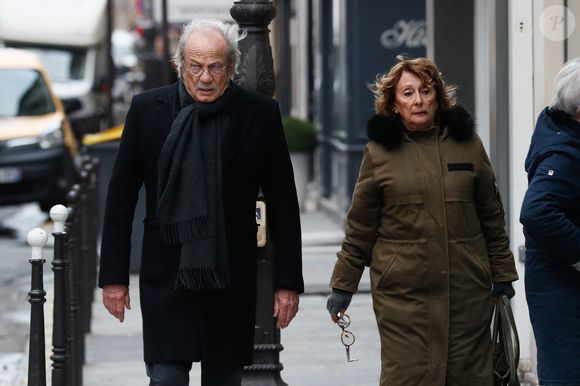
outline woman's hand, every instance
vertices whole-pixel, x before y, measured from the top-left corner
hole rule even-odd
[[[493,283],[493,297],[498,298],[503,295],[506,295],[510,300],[515,294],[515,290],[514,290],[511,282],[499,282],[497,283]]]
[[[338,320],[338,313],[344,313],[348,307],[354,294],[346,291],[333,288],[327,300],[327,309],[331,315],[331,319],[336,323]]]

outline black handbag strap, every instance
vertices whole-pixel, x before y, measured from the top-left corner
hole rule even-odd
[[[508,367],[509,365],[509,374],[494,374],[501,378],[509,378],[507,385],[512,386],[518,386],[520,385],[517,373],[520,353],[519,338],[517,331],[513,314],[509,300],[507,296],[503,295],[496,300],[494,318],[492,328],[493,348],[495,353],[497,345],[503,345],[502,350],[506,356]]]

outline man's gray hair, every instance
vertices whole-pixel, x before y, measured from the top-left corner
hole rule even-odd
[[[573,117],[580,117],[580,56],[567,62],[555,77],[555,92],[549,107],[563,111]]]
[[[239,28],[237,24],[231,24],[212,19],[194,19],[184,25],[181,34],[176,51],[173,57],[173,62],[176,66],[178,76],[182,78],[182,69],[185,51],[186,42],[193,32],[211,30],[219,32],[224,38],[228,46],[228,64],[234,67],[234,75],[237,71],[241,56],[238,42],[246,36],[246,31],[239,35]]]

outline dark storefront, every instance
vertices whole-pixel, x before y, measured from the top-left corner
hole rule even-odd
[[[366,122],[374,112],[374,102],[368,84],[373,82],[377,75],[386,71],[395,63],[397,55],[404,54],[412,57],[425,56],[427,35],[425,20],[425,0],[410,0],[403,3],[378,0],[365,0],[364,5],[357,1],[324,0],[319,2],[313,2],[314,68],[314,118],[319,128],[319,146],[315,163],[315,180],[320,187],[323,204],[342,216],[346,213],[356,180],[363,150],[366,143]]]

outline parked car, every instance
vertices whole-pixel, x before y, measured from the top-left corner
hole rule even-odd
[[[75,166],[79,158],[79,145],[75,138],[61,101],[55,96],[43,65],[36,55],[26,51],[8,48],[0,50],[0,205],[17,204],[38,201],[42,210],[47,210],[54,204],[64,202],[67,191],[75,177]],[[80,107],[71,105],[70,110]]]

